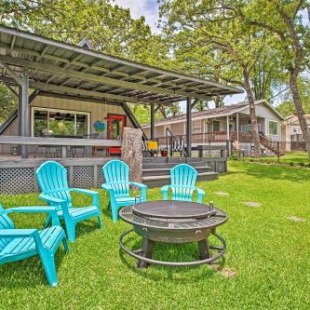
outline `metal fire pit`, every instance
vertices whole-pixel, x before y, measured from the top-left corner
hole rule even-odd
[[[153,201],[136,204],[130,207],[125,207],[121,209],[119,215],[126,222],[133,225],[133,229],[125,232],[120,236],[119,243],[121,248],[127,253],[138,260],[138,268],[144,268],[151,264],[155,264],[169,266],[190,266],[211,263],[223,255],[226,248],[226,243],[224,239],[216,233],[216,227],[226,222],[228,218],[224,212],[212,205],[206,205],[197,203],[180,201]],[[164,261],[152,259],[152,255],[154,242],[179,244],[181,243],[198,242],[198,246],[200,257],[198,260],[187,262],[176,262]],[[140,249],[130,249],[125,245],[125,241],[126,236],[134,232],[142,237],[142,245]],[[213,234],[220,242],[220,246],[209,245],[208,237]],[[210,250],[214,250],[215,254],[211,254]]]

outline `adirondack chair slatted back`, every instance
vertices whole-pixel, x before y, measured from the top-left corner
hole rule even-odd
[[[0,229],[13,229],[14,227],[14,225],[10,218],[5,214],[3,214],[3,210],[4,210],[1,204],[0,205]],[[4,247],[11,241],[11,238],[0,238],[0,253]]]
[[[172,197],[173,200],[181,200],[192,201],[192,199],[193,189],[190,187],[194,187],[195,185],[198,173],[197,172],[194,168],[186,164],[180,164],[171,169],[171,173]]]
[[[40,166],[36,171],[36,175],[39,186],[44,194],[67,201],[68,207],[72,207],[72,199],[70,194],[69,189],[67,178],[67,172],[65,168],[60,164],[54,161],[47,161]],[[59,207],[58,205],[55,206]]]
[[[128,197],[130,193],[129,190],[129,168],[127,164],[120,160],[112,160],[103,166],[103,170],[104,178],[106,183],[112,186],[115,192],[115,198],[124,197]]]

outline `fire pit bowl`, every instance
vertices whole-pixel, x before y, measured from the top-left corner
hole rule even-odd
[[[139,268],[144,268],[151,264],[155,264],[169,266],[190,266],[204,264],[213,262],[224,254],[226,247],[226,243],[224,239],[216,233],[216,227],[225,223],[228,219],[226,213],[215,207],[211,204],[207,205],[197,203],[181,201],[168,201],[155,201],[139,203],[130,207],[125,207],[121,209],[119,215],[126,222],[133,225],[133,229],[125,232],[120,236],[119,243],[121,248],[128,254],[137,259]],[[175,262],[156,260],[152,259],[152,255],[154,242],[168,243],[175,244],[194,242],[198,242],[198,246],[200,257],[198,260],[187,262]],[[134,233],[142,237],[142,244],[140,249],[129,249],[125,244],[126,235]],[[211,234],[220,241],[220,245],[209,245],[208,238]],[[215,250],[215,254],[211,255],[210,249]]]

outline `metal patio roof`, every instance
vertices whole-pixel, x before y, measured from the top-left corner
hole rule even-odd
[[[77,97],[107,101],[142,103],[168,104],[188,98],[208,100],[215,96],[242,93],[243,91],[238,89],[191,76],[165,70],[137,63],[65,43],[0,25],[0,81],[17,84],[4,67],[9,66],[18,76],[23,68],[29,69],[29,87],[46,92],[65,95],[71,95]]]

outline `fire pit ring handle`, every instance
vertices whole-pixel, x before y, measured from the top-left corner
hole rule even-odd
[[[224,239],[218,234],[212,231],[212,235],[213,235],[221,242],[221,246],[208,246],[212,249],[214,249],[218,251],[214,256],[204,259],[188,262],[180,262],[162,261],[156,260],[149,258],[147,258],[139,254],[140,252],[135,251],[127,248],[124,244],[124,238],[135,230],[132,229],[131,230],[124,232],[119,238],[119,244],[122,250],[123,250],[129,255],[137,259],[137,260],[144,261],[150,264],[179,267],[189,266],[193,266],[205,264],[210,264],[221,257],[224,253],[226,249],[226,243]]]

